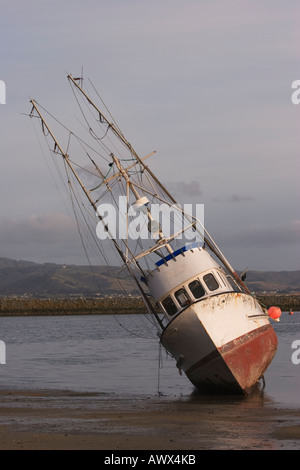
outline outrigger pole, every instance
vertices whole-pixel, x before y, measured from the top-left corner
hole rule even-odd
[[[97,207],[81,180],[70,161],[68,154],[64,152],[62,148],[57,140],[43,116],[39,109],[35,100],[31,100],[30,102],[33,106],[30,114],[31,117],[33,114],[33,110],[35,110],[40,118],[43,126],[46,128],[54,142],[54,151],[58,154],[57,149],[72,172],[83,191],[89,202],[95,211],[96,214],[100,221],[104,224],[110,238],[114,246],[131,275],[134,279],[141,293],[145,303],[150,313],[152,313],[162,330],[164,330],[164,327],[155,309],[151,303],[147,295],[143,289],[135,274],[129,266],[128,261],[123,252],[120,248],[116,240],[112,236],[107,226],[104,221],[104,219],[99,212]]]

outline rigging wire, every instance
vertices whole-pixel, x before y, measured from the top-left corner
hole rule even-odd
[[[82,210],[82,205],[78,199],[75,188],[71,181],[68,167],[65,165],[66,173],[68,178],[68,182],[70,190],[70,195],[74,214],[81,242],[92,273],[99,288],[101,290],[96,274],[91,262],[84,240],[82,231],[82,227],[80,225],[79,219],[74,200],[74,198],[81,214],[85,221],[89,231],[91,230]],[[131,324],[131,329],[127,328],[120,320],[117,315],[118,314],[113,314],[114,317],[119,326],[132,335],[138,337],[147,339],[153,337],[153,331],[148,329],[148,335],[146,336],[139,333],[134,332]],[[100,246],[92,232],[91,231],[92,238],[103,259],[104,259],[108,268],[110,269],[112,268],[109,262]],[[128,295],[128,293],[124,287],[119,277],[115,278],[119,284],[120,289],[122,290],[124,294]],[[152,326],[156,326],[156,324],[149,315],[142,315],[150,322]],[[149,332],[152,334],[149,337]]]
[[[41,106],[41,110],[42,109],[65,129],[68,133],[67,151],[69,151],[74,136],[82,147],[86,146],[102,158],[107,161],[109,161],[92,147],[74,133],[69,130],[69,129],[50,113]],[[74,197],[80,210],[82,217],[83,215],[82,211],[84,206],[78,202],[76,193],[74,187],[69,184],[71,195],[73,195],[73,207],[75,210]],[[95,177],[95,173],[90,172],[89,170],[81,165],[77,162],[71,162],[77,166],[80,170],[90,174]],[[80,226],[78,216],[76,220],[80,234],[81,240],[84,247],[83,233]],[[131,158],[120,158],[120,160],[127,161],[132,161],[137,160],[133,156],[132,152],[130,151]],[[56,152],[57,145],[55,141],[54,150],[50,150],[50,146],[48,145],[50,151],[52,154],[56,153],[60,155],[65,156],[60,152]],[[105,259],[107,266],[108,264],[103,251],[99,248],[99,243],[97,243],[98,249],[101,256]],[[141,172],[141,168],[140,171],[133,170],[130,174],[140,176]],[[85,154],[93,163],[93,161],[88,152],[85,149]],[[119,184],[121,192],[124,191],[124,186],[121,184]],[[120,183],[121,177],[115,179],[115,183]],[[110,193],[111,198],[116,202],[114,194]],[[86,253],[87,257],[91,266],[87,251]],[[71,182],[70,174],[69,176],[69,182]],[[57,159],[54,160],[57,165]],[[105,178],[105,176],[102,180],[102,184]],[[151,318],[147,315],[147,319]],[[69,157],[68,156],[68,160],[71,161]],[[87,124],[89,122],[86,120]],[[46,140],[48,144],[48,140],[46,139]],[[112,167],[108,170],[110,171]]]
[[[46,164],[47,168],[49,172],[55,188],[60,196],[66,210],[68,214],[72,217],[69,206],[66,201],[61,188],[64,188],[64,191],[67,192],[67,186],[65,181],[59,169],[59,166],[56,158],[53,157],[53,151],[50,147],[48,140],[45,137],[46,144],[49,152],[52,158],[52,161],[56,169],[56,173],[61,181],[62,187],[58,184],[55,175],[51,168],[49,164],[49,160],[46,156],[45,152],[38,135],[34,124],[32,122],[34,132],[41,151],[41,153]]]
[[[92,191],[93,191],[99,188],[100,188],[107,178],[109,174],[112,169],[113,165],[111,164],[109,169],[106,174],[103,178],[99,185],[98,185],[95,187],[89,190]]]
[[[103,105],[112,119],[113,122],[115,126],[121,135],[124,137],[124,136],[116,121],[112,115],[110,111],[104,102],[97,90],[89,78],[89,81],[95,92]]]
[[[109,129],[109,126],[107,126],[106,130],[102,138],[99,138],[93,130],[84,112],[82,107],[79,102],[77,95],[73,86],[72,83],[70,83],[72,91],[78,106],[85,121],[88,127],[88,131],[93,138],[97,141],[101,141],[107,134]],[[100,142],[106,150],[108,153],[109,151],[109,149],[101,142]],[[89,110],[91,114],[92,112],[89,107],[88,110]],[[85,102],[83,103],[87,106]]]
[[[106,123],[106,130],[104,136],[100,138],[97,135],[90,124],[85,113],[84,114],[83,108],[80,104],[78,99],[74,88],[74,84],[70,82],[70,85],[74,95],[79,108],[81,112],[88,127],[88,131],[93,138],[103,147],[108,154],[112,153],[111,152],[111,147],[109,147],[101,140],[107,137],[107,139],[118,154],[121,153],[122,155],[122,149],[120,152],[120,148],[124,149],[125,148],[128,152],[128,149],[124,143],[117,139],[118,145],[122,146],[119,148],[115,142],[110,139],[108,132],[111,127],[109,123]],[[99,121],[96,119],[94,114],[91,109],[83,98],[82,99],[85,106],[93,117],[99,125],[105,123],[101,119],[101,113]]]
[[[64,124],[56,117],[52,114],[46,109],[36,101],[36,104],[49,116],[63,128],[69,133],[75,136],[78,140],[79,141],[94,152],[100,157],[108,162],[109,162],[112,160],[107,158],[96,150],[96,149],[89,144],[80,137],[73,132]]]

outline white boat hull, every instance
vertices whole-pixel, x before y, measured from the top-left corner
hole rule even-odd
[[[199,389],[215,389],[219,391],[240,392],[248,393],[261,377],[275,355],[277,348],[277,338],[267,316],[252,296],[244,293],[230,292],[219,294],[209,298],[196,302],[184,310],[171,321],[163,333],[161,339],[161,343],[165,348],[176,360],[179,368],[183,370],[191,382]]]

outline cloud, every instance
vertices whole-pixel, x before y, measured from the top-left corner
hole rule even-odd
[[[241,196],[237,194],[233,194],[228,198],[221,199],[219,198],[214,198],[213,200],[216,202],[229,202],[233,203],[250,202],[255,201],[255,198],[246,196]]]
[[[187,183],[186,183],[182,181],[172,182],[168,183],[168,191],[169,189],[171,193],[173,193],[177,196],[195,196],[197,197],[202,196],[202,191],[200,187],[200,182],[198,181],[192,180],[191,182]]]
[[[294,220],[284,224],[270,226],[262,225],[253,225],[245,229],[238,233],[229,234],[224,236],[222,243],[227,246],[234,246],[245,247],[252,246],[269,247],[292,246],[300,244],[300,220]]]
[[[109,241],[104,245],[102,241],[101,246],[97,248],[94,241],[97,241],[96,232],[96,227],[92,220],[89,228],[81,219],[80,214],[76,213],[79,225],[79,231],[75,218],[70,215],[62,213],[49,213],[42,215],[33,215],[19,220],[6,217],[0,217],[0,256],[15,259],[20,259],[41,262],[49,262],[86,265],[90,263],[96,265],[103,265],[106,261],[106,257],[109,258],[111,250],[111,245]],[[112,265],[116,259],[112,257]]]
[[[0,256],[15,259],[21,259],[40,262],[71,263],[86,264],[86,261],[74,219],[67,215],[62,213],[52,213],[41,215],[32,215],[26,218],[20,219],[15,219],[4,217],[0,217]]]
[[[75,228],[74,222],[68,215],[60,213],[55,214],[37,215],[32,215],[25,219],[10,219],[6,217],[0,218],[0,245],[21,245],[31,243],[46,244],[50,243],[54,244],[74,238],[73,236]]]
[[[0,78],[7,84],[7,104],[1,107],[1,168],[0,195],[1,201],[0,236],[2,256],[24,256],[37,259],[81,250],[76,227],[61,214],[54,190],[49,184],[32,128],[36,121],[25,118],[21,113],[30,111],[29,96],[36,99],[68,125],[73,112],[74,101],[64,73],[80,74],[83,65],[86,85],[90,77],[114,115],[126,136],[140,155],[145,155],[155,148],[162,157],[155,165],[159,166],[158,178],[167,178],[172,183],[165,185],[180,203],[201,202],[202,194],[227,204],[215,204],[214,210],[220,211],[215,223],[229,244],[244,247],[248,245],[275,246],[273,260],[284,242],[295,246],[297,238],[296,222],[284,224],[284,220],[292,220],[298,211],[299,137],[297,126],[300,108],[291,103],[291,82],[299,78],[297,67],[299,55],[296,2],[291,6],[277,0],[262,2],[247,0],[238,4],[232,0],[188,1],[170,0],[149,2],[110,0],[65,1],[49,0],[3,1],[0,18],[2,37],[1,47],[2,67]],[[259,225],[240,225],[247,209]],[[226,235],[223,230],[224,208],[233,219],[238,218],[237,226],[227,221]],[[282,268],[287,266],[295,260],[282,255]],[[25,217],[24,209],[28,212],[44,215]],[[254,256],[261,263],[262,255],[255,250]],[[258,200],[257,208],[250,202]],[[40,126],[36,132],[40,140]]]
[[[236,203],[245,202],[254,201],[254,198],[245,196],[240,196],[236,194],[234,194],[227,200],[230,202]]]

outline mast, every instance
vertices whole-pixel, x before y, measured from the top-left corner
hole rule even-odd
[[[66,77],[70,80],[99,114],[100,121],[105,121],[108,126],[115,134],[127,147],[137,161],[143,168],[144,170],[148,172],[155,182],[164,192],[169,198],[174,205],[176,205],[189,222],[192,222],[192,217],[185,213],[174,198],[138,155],[132,146],[118,128],[109,120],[92,100],[78,83],[79,80],[82,84],[82,78],[73,78],[71,74]],[[229,272],[233,275],[236,282],[245,290],[250,293],[249,289],[245,285],[237,274],[234,269],[221,251],[205,228],[201,223],[201,228],[203,231],[203,237],[205,242],[211,250],[222,263]],[[167,244],[167,250],[171,253],[169,246]],[[197,233],[199,233],[199,231],[196,226]]]
[[[140,195],[130,180],[128,174],[121,164],[119,160],[114,156],[116,155],[111,154],[111,156],[118,169],[120,173],[124,178],[127,184],[133,193],[137,200],[137,202],[140,198]],[[147,215],[150,225],[153,221],[153,218],[149,209],[147,209]],[[164,240],[165,238],[160,228],[159,231],[159,239]],[[165,246],[171,255],[172,249],[168,243]]]
[[[56,153],[58,149],[65,162],[69,168],[76,179],[88,200],[90,204],[93,208],[97,216],[101,222],[105,223],[103,218],[99,212],[97,207],[95,203],[91,197],[88,190],[86,189],[79,176],[72,164],[67,153],[64,152],[62,148],[43,116],[39,109],[35,100],[31,100],[30,102],[33,106],[30,114],[31,117],[34,109],[41,120],[43,127],[45,127],[54,142],[54,150]],[[164,330],[164,327],[157,313],[148,298],[145,292],[128,262],[128,260],[116,241],[112,236],[106,223],[105,228],[107,231],[114,246],[117,251],[123,262],[126,266],[131,275],[134,279],[142,295],[148,309],[154,316],[162,330]],[[143,275],[143,270],[139,267]],[[117,161],[116,156],[113,160]],[[122,166],[118,167],[120,171]]]

